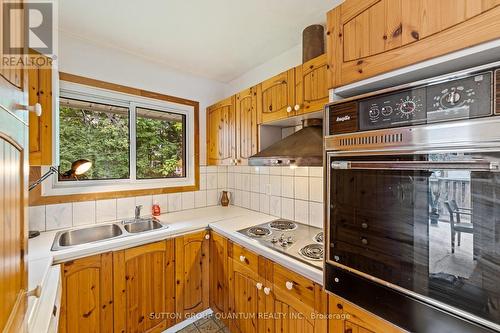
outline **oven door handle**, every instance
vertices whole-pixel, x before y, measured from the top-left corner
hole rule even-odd
[[[477,171],[500,172],[500,164],[497,162],[480,160],[476,161],[445,161],[441,162],[425,161],[331,161],[331,168],[337,170],[345,170],[350,169],[357,170],[416,170],[414,171],[423,170],[460,170]]]

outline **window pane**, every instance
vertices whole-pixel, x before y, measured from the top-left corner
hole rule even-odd
[[[60,98],[60,171],[64,173],[71,169],[72,162],[81,159],[89,159],[93,164],[92,168],[86,173],[78,177],[79,180],[125,179],[129,178],[129,108],[96,103],[64,98]]]
[[[137,167],[137,179],[166,178],[185,177],[185,115],[168,112],[158,111],[142,108],[137,108],[137,131],[136,135]]]

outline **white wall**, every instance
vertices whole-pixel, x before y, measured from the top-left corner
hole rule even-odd
[[[100,45],[65,33],[59,32],[59,71],[132,87],[193,100],[200,102],[200,162],[204,164],[206,155],[205,110],[207,106],[225,97],[227,85],[220,82],[183,73],[169,68],[150,59],[143,59],[117,49],[110,48],[105,45]]]
[[[238,92],[261,82],[271,77],[302,63],[302,45],[301,43],[290,49],[278,56],[264,63],[253,69],[236,79],[228,83],[225,93],[226,97],[232,95]]]

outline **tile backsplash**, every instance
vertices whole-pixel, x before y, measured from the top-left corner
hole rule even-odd
[[[29,212],[30,230],[46,231],[80,226],[130,218],[134,216],[134,209],[136,205],[143,205],[143,215],[150,215],[152,204],[159,204],[163,213],[218,205],[221,191],[229,190],[231,204],[272,215],[297,221],[319,227],[323,227],[323,169],[319,167],[301,167],[294,169],[286,167],[212,166],[201,166],[200,171],[200,190],[198,191],[92,201],[30,207]]]

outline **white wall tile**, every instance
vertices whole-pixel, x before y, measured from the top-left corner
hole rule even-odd
[[[270,167],[266,166],[263,166],[259,167],[259,174],[264,175],[269,175],[270,171]]]
[[[270,175],[275,175],[280,176],[282,175],[282,171],[283,167],[270,167],[269,170]]]
[[[158,204],[160,207],[161,214],[169,212],[168,211],[168,194],[160,194],[158,195],[153,195],[153,204]]]
[[[282,194],[281,194],[283,197],[292,198],[294,197],[294,177],[288,176],[283,176],[282,179]]]
[[[227,188],[227,173],[218,173],[218,189],[223,189]]]
[[[260,174],[260,182],[259,191],[261,194],[265,194],[269,195],[270,193],[270,176],[267,174]]]
[[[207,186],[207,174],[200,174],[200,178],[199,185],[200,190],[206,190]]]
[[[213,206],[218,205],[219,194],[217,190],[207,190],[207,206]]]
[[[250,168],[250,173],[255,174],[259,174],[260,172],[260,168],[262,167],[256,166],[252,166],[248,168]]]
[[[250,192],[246,191],[242,191],[242,207],[249,209],[250,209]]]
[[[218,167],[216,166],[207,166],[206,169],[206,173],[217,173]]]
[[[193,209],[195,206],[195,196],[194,192],[182,192],[182,210]]]
[[[309,200],[311,201],[323,203],[323,178],[316,178],[310,177],[309,180]]]
[[[307,224],[309,223],[309,204],[307,201],[299,200],[295,200],[294,203],[295,208],[294,209],[295,215],[294,219],[295,221]]]
[[[251,177],[251,186],[250,190],[257,193],[259,192],[260,184],[260,179],[258,174],[252,174]]]
[[[312,177],[323,177],[323,167],[309,167],[309,176]]]
[[[323,218],[324,212],[322,203],[313,202],[309,202],[309,224],[316,227],[323,228]]]
[[[169,194],[168,195],[168,212],[180,211],[182,208],[182,194],[180,193],[171,193]]]
[[[295,174],[296,178],[297,176],[308,177],[309,175],[309,167],[297,167],[295,170]]]
[[[64,228],[68,228],[72,227],[72,203],[63,203],[65,204],[46,205],[46,230],[52,230]]]
[[[281,196],[281,185],[282,177],[278,175],[271,175],[270,178],[270,194],[274,196]]]
[[[237,169],[238,167],[240,171],[238,172],[243,173],[247,173],[247,174],[251,173],[251,169],[254,167],[246,166],[238,166]]]
[[[294,176],[295,174],[295,169],[290,167],[281,167],[282,169],[282,175],[285,176]]]
[[[294,215],[294,200],[292,199],[286,198],[282,198],[281,203],[281,217],[286,219],[293,220],[294,220],[295,216]]]
[[[206,189],[209,190],[217,189],[218,185],[218,174],[216,173],[207,173],[207,182]]]
[[[96,201],[87,201],[85,202],[73,202],[73,210],[72,212],[73,216],[72,220],[73,222],[73,226],[78,226],[90,224],[94,224],[96,221]]]
[[[238,190],[235,190],[233,193],[233,198],[232,196],[231,200],[233,204],[233,205],[241,207],[242,206],[242,191]]]
[[[31,206],[33,207],[29,207],[29,230],[33,230],[44,231],[46,230],[46,210],[45,212],[46,206]]]
[[[217,166],[217,172],[220,173],[227,173],[227,166]]]
[[[234,174],[235,176],[235,189],[240,190],[242,189],[242,174],[240,173],[236,173]]]
[[[96,201],[96,222],[98,223],[112,221],[117,219],[116,214],[116,207],[117,203],[116,199],[110,199],[108,200],[100,200]]]
[[[149,195],[145,196],[140,196],[135,198],[135,206],[142,206],[141,212],[141,216],[151,216],[152,214],[152,195]]]
[[[207,166],[200,166],[200,174],[206,174],[207,172]]]
[[[259,193],[252,192],[250,195],[250,199],[251,203],[250,202],[250,207],[252,210],[259,211],[260,203],[260,197]]]
[[[117,214],[116,218],[119,219],[126,219],[133,218],[135,215],[135,211],[136,201],[134,197],[128,197],[126,198],[120,198],[116,200],[117,204]]]
[[[270,199],[270,209],[269,214],[277,217],[281,217],[281,197],[277,196],[271,196]]]
[[[227,188],[230,189],[234,189],[235,187],[235,173],[228,173],[227,176]]]
[[[305,200],[309,200],[309,184],[308,182],[309,178],[307,177],[295,177],[294,180],[294,198],[296,199]]]
[[[195,194],[195,208],[207,207],[207,195],[206,191],[196,191]]]
[[[269,214],[270,210],[270,196],[265,194],[260,194],[260,200],[259,211],[266,214]]]
[[[249,174],[241,174],[241,190],[246,191],[250,191],[250,183],[251,175]]]

